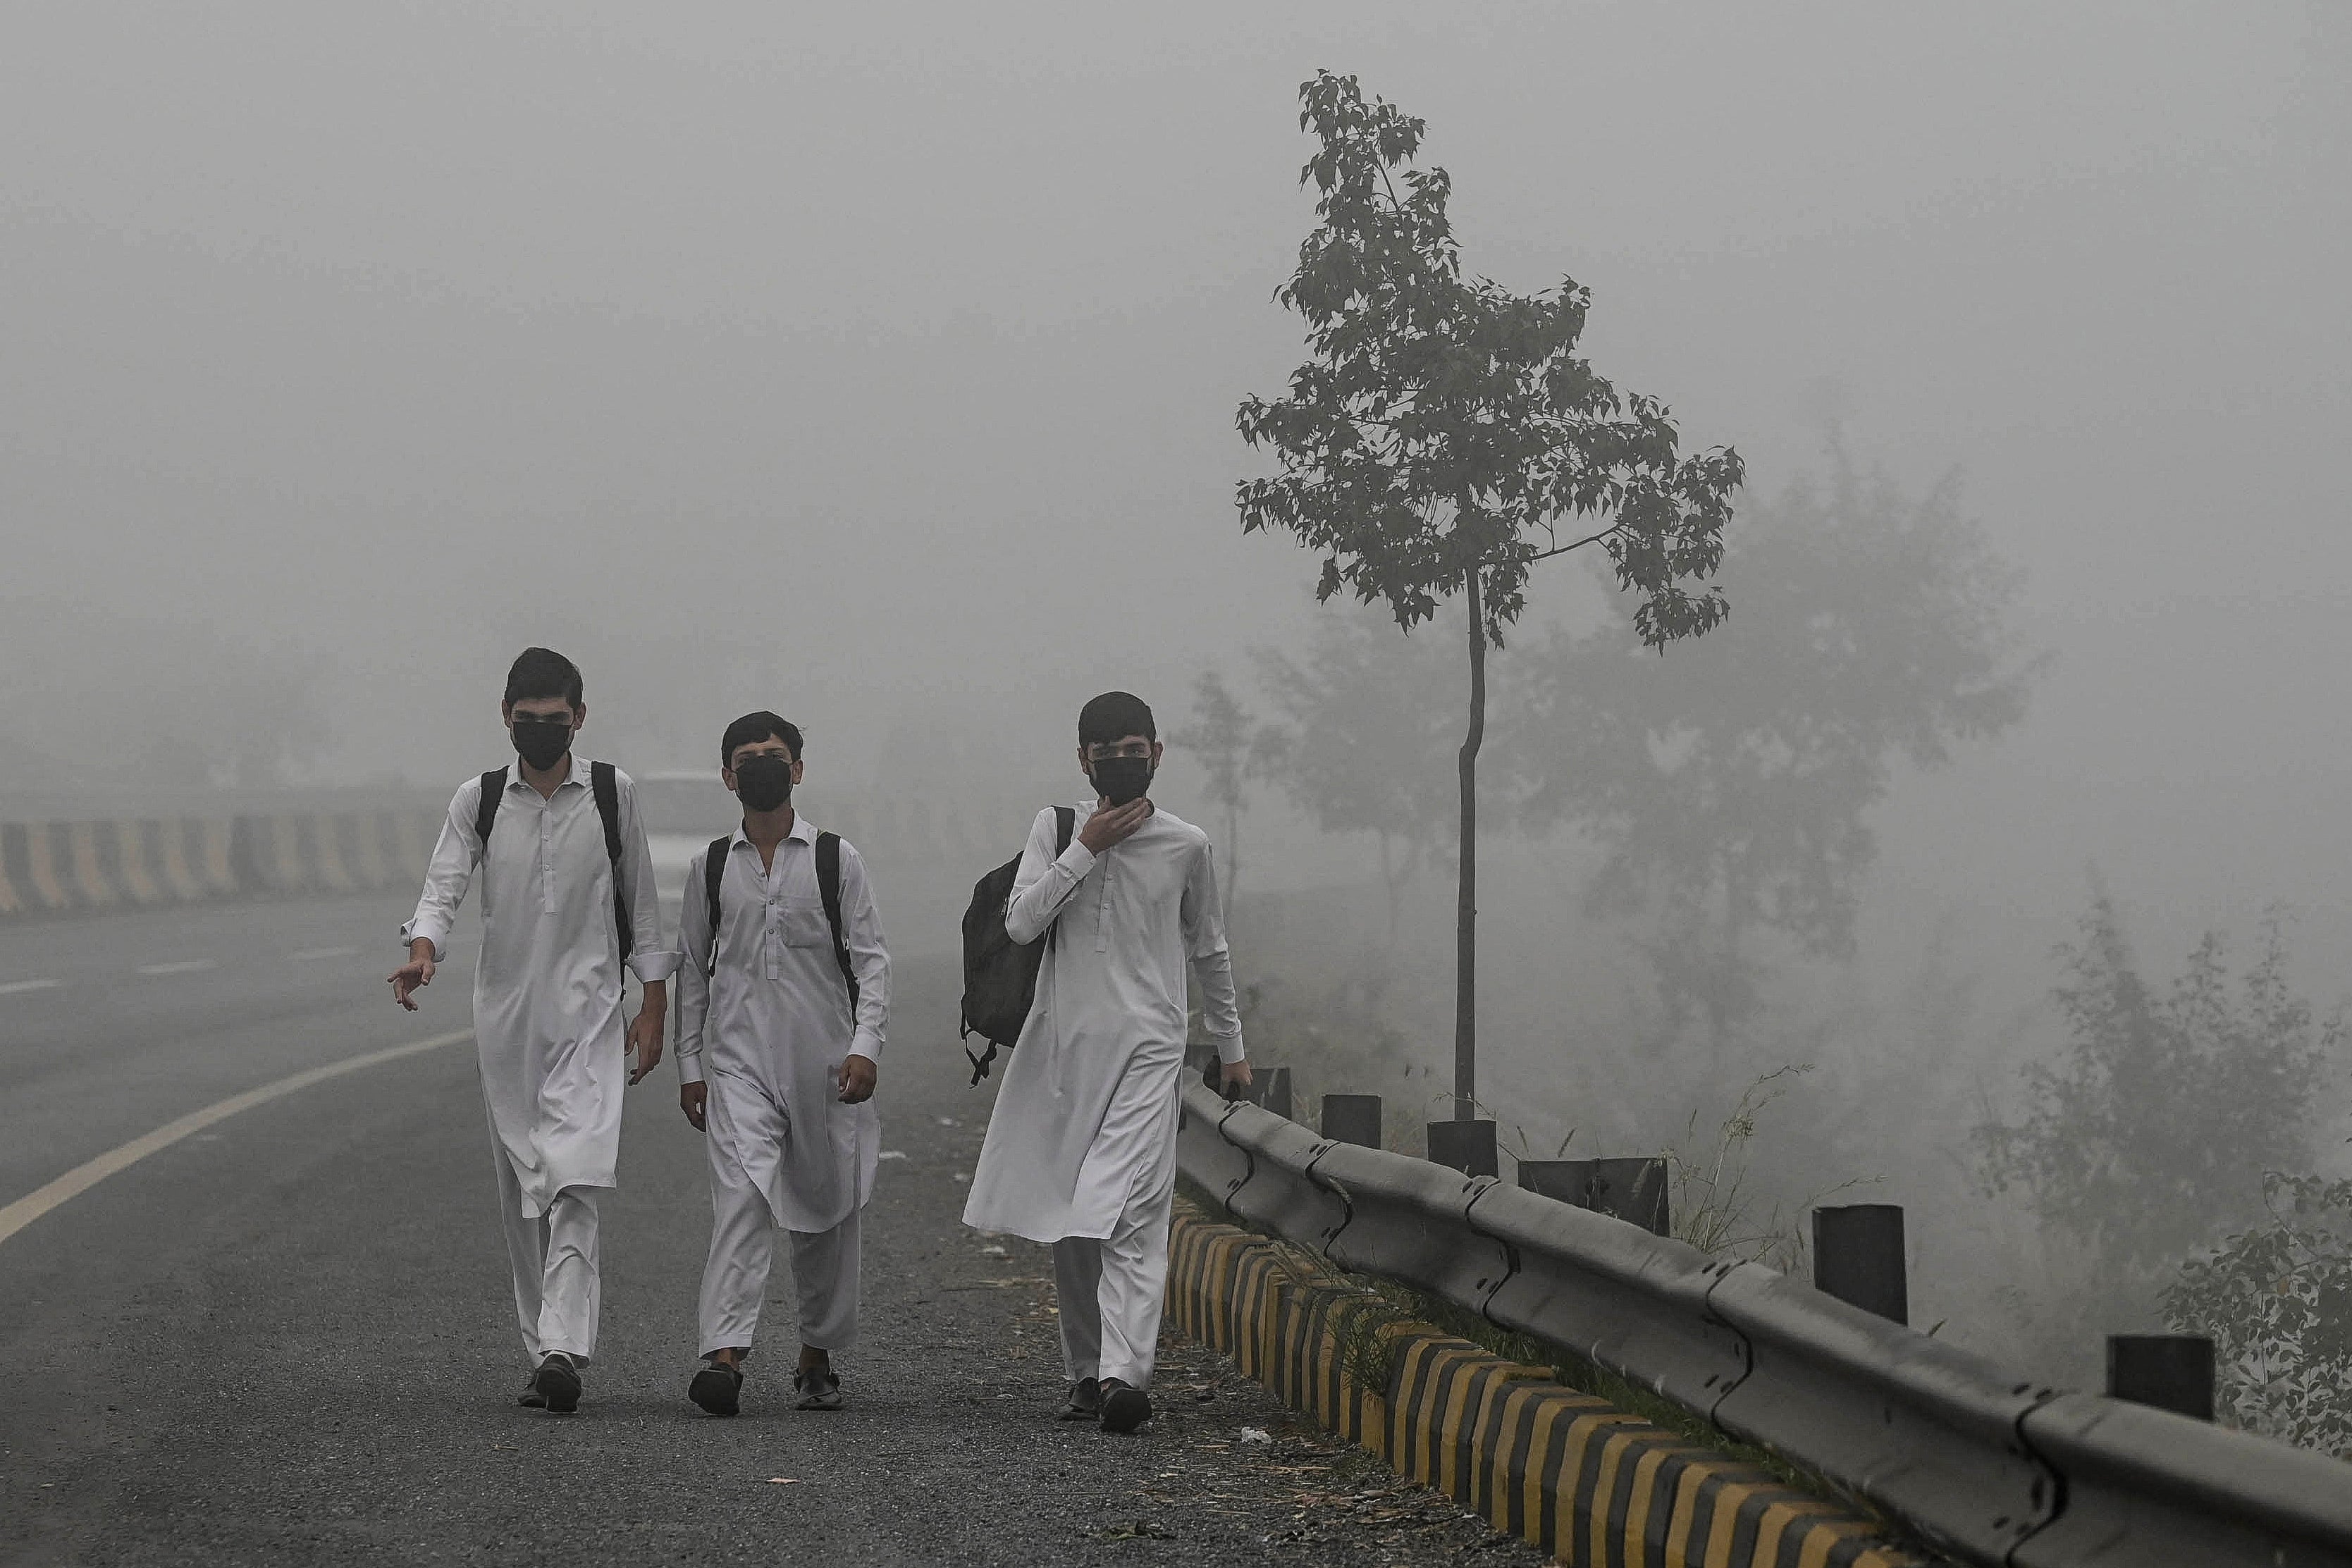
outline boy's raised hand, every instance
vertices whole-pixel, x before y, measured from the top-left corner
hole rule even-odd
[[[1125,804],[1098,810],[1089,817],[1079,831],[1078,840],[1090,853],[1098,855],[1134,833],[1155,810],[1148,797],[1140,797]]]

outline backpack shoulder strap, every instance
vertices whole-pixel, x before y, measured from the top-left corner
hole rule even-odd
[[[1056,837],[1055,860],[1067,851],[1076,831],[1075,809],[1068,806],[1055,806],[1055,810],[1056,820]],[[1057,947],[1061,924],[1057,919],[1049,932],[1049,946]]]
[[[713,840],[707,849],[704,870],[704,883],[710,946],[706,973],[714,977],[718,962],[721,905],[721,889],[728,860],[731,852],[732,835],[728,833]]]
[[[625,964],[633,949],[633,921],[626,898],[621,887],[622,841],[617,785],[617,769],[609,762],[594,761],[591,763],[591,786],[603,826],[606,850],[613,867],[615,925],[621,961]]]
[[[479,780],[480,792],[476,812],[475,823],[481,856],[486,859],[488,838],[494,826],[509,778],[509,768],[501,767],[481,774]]]
[[[843,924],[840,861],[842,841],[836,833],[820,831],[815,839],[815,865],[824,909],[830,928],[837,964],[845,982],[853,1019],[859,1002],[860,988],[854,971]]]

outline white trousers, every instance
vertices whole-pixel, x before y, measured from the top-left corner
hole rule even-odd
[[[702,1354],[752,1345],[772,1265],[775,1228],[766,1197],[731,1161],[719,1157],[714,1145],[710,1166],[714,1224],[698,1305]],[[855,1343],[860,1288],[861,1209],[855,1207],[839,1225],[823,1233],[785,1232],[797,1297],[800,1340],[804,1346],[829,1351],[847,1350]]]
[[[1108,1239],[1065,1238],[1054,1243],[1053,1251],[1066,1371],[1073,1383],[1092,1377],[1116,1378],[1136,1388],[1147,1387],[1153,1373],[1169,1263],[1168,1242],[1172,1204],[1172,1182],[1130,1198]]]
[[[495,1148],[502,1228],[510,1267],[519,1325],[527,1355],[534,1365],[550,1352],[561,1352],[583,1364],[593,1357],[601,1302],[598,1188],[572,1186],[559,1190],[544,1216],[525,1215],[522,1190],[503,1148]]]

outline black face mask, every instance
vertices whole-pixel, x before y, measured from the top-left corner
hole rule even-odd
[[[1094,759],[1090,764],[1091,777],[1099,793],[1114,806],[1124,805],[1145,795],[1153,776],[1152,763],[1146,758],[1114,757]]]
[[[512,721],[511,733],[513,745],[523,761],[535,770],[545,771],[553,768],[570,749],[572,727],[567,721],[518,717]]]
[[[755,754],[745,758],[733,768],[739,800],[748,811],[770,811],[789,802],[793,787],[791,759],[777,755]]]

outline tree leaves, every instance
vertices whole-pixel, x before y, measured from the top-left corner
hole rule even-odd
[[[2141,1289],[2161,1269],[2258,1211],[2266,1171],[2307,1167],[2312,1103],[2325,1061],[2343,1038],[2341,1017],[2321,1019],[2286,987],[2284,930],[2275,911],[2265,922],[2256,962],[2232,987],[2221,937],[2208,933],[2169,989],[2160,995],[2141,977],[2111,902],[2102,894],[2082,923],[2080,940],[2061,948],[2070,978],[2054,992],[2072,1039],[2063,1060],[2028,1066],[2025,1113],[2014,1123],[1988,1121],[1975,1134],[1989,1187],[2022,1189],[2043,1223],[2097,1250],[2118,1291]]]
[[[1301,88],[1301,125],[1321,143],[1300,174],[1318,193],[1318,225],[1301,246],[1297,267],[1275,298],[1306,321],[1309,356],[1279,400],[1245,399],[1235,423],[1247,444],[1274,455],[1279,472],[1236,486],[1244,531],[1286,531],[1325,558],[1318,595],[1384,602],[1403,630],[1429,620],[1475,569],[1492,640],[1524,611],[1527,577],[1538,559],[1592,544],[1606,551],[1620,586],[1640,596],[1633,622],[1646,646],[1702,634],[1722,622],[1727,605],[1712,582],[1743,464],[1728,448],[1681,459],[1669,411],[1654,398],[1622,394],[1573,352],[1585,323],[1590,296],[1572,280],[1529,297],[1464,273],[1447,208],[1453,184],[1445,170],[1412,167],[1426,126],[1377,98],[1368,103],[1354,78],[1322,72]],[[1563,545],[1560,523],[1607,519],[1605,528],[1581,528]]]
[[[2176,1332],[2202,1333],[2214,1341],[2219,1413],[2231,1423],[2339,1457],[2352,1456],[2352,1182],[2270,1173],[2263,1180],[2268,1219],[2186,1263],[2161,1297],[2165,1320]]]

